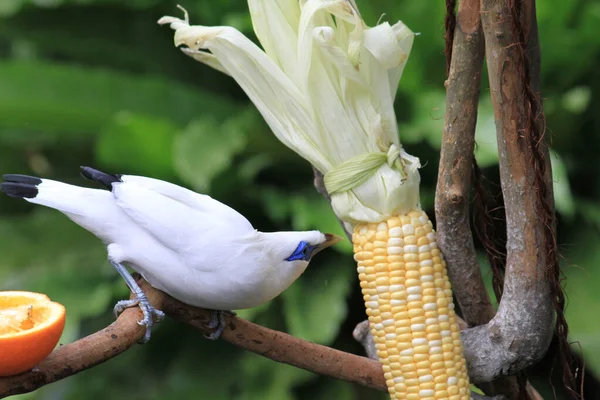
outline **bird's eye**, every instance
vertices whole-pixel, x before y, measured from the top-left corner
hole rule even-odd
[[[302,260],[309,261],[311,257],[312,253],[314,249],[314,246],[310,246],[308,243],[303,241],[298,246],[292,255],[286,259],[287,261]]]

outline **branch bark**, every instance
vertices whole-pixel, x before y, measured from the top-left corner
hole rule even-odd
[[[435,204],[437,239],[448,265],[448,273],[463,317],[469,326],[484,325],[493,318],[495,311],[490,301],[484,285],[471,231],[469,212],[469,201],[471,169],[473,158],[474,142],[484,51],[484,40],[481,25],[479,0],[462,0],[459,6],[453,44],[451,67],[446,85],[447,90],[445,123],[441,151]]]
[[[308,370],[315,373],[350,382],[383,391],[387,391],[381,364],[367,358],[351,354],[296,338],[284,333],[266,328],[236,317],[226,317],[226,326],[220,338],[237,346],[274,360]],[[134,345],[144,335],[145,329],[136,323],[143,317],[138,307],[125,310],[113,324],[98,332],[72,343],[58,347],[35,370],[11,377],[0,378],[0,398],[33,391],[43,386],[65,378],[109,360]],[[138,283],[147,295],[153,306],[164,311],[168,316],[191,325],[203,333],[212,332],[207,326],[210,319],[210,311],[186,305],[153,288],[140,277]]]
[[[486,43],[486,52],[491,94],[494,107],[500,159],[500,171],[502,188],[506,208],[507,230],[507,261],[504,292],[498,311],[490,323],[462,332],[466,355],[472,368],[478,371],[473,381],[490,381],[497,376],[514,374],[540,360],[548,348],[552,335],[553,311],[546,271],[546,259],[544,239],[544,226],[537,216],[536,203],[535,169],[531,167],[532,150],[529,144],[519,133],[526,111],[523,105],[524,88],[517,62],[518,56],[512,29],[512,18],[509,6],[504,0],[482,0],[482,20]],[[525,25],[533,27],[534,12]]]
[[[485,50],[480,11],[480,0],[464,0],[459,3],[452,43],[452,54],[448,77],[445,85],[447,90],[445,122],[442,142],[435,203],[437,239],[448,265],[448,272],[462,316],[469,326],[477,326],[487,324],[494,316],[495,310],[491,303],[483,281],[471,230],[469,207],[469,196],[471,188],[471,178],[482,68]],[[511,399],[519,398],[519,385],[515,377],[500,377],[489,383],[480,383],[481,390],[489,394],[502,394]]]

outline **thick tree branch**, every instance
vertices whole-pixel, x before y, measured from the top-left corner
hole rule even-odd
[[[226,317],[226,325],[221,338],[237,346],[274,360],[308,370],[315,373],[358,384],[382,391],[387,390],[383,376],[381,364],[367,358],[347,353],[293,337],[287,334],[266,328],[236,317]],[[131,308],[124,311],[114,323],[100,331],[70,344],[59,347],[39,365],[37,370],[10,377],[0,378],[0,398],[7,396],[30,392],[50,383],[63,379],[106,361],[133,346],[144,334],[144,328],[136,323],[143,317],[139,308]],[[210,319],[210,311],[186,305],[153,288],[141,278],[138,282],[154,306],[164,311],[168,316],[186,323],[205,333],[212,332],[207,326]]]
[[[445,84],[447,90],[445,122],[442,142],[435,203],[437,239],[448,265],[448,274],[453,286],[453,292],[459,305],[461,314],[469,326],[485,325],[494,317],[495,310],[491,303],[483,281],[471,230],[469,210],[469,196],[471,188],[471,176],[482,69],[485,50],[480,11],[480,0],[463,0],[459,4],[454,31],[446,33],[452,37],[451,61],[447,80]],[[519,385],[515,377],[498,377],[491,383],[480,383],[480,388],[489,394],[502,394],[511,399],[520,398]]]
[[[449,75],[446,85],[447,90],[445,123],[442,143],[435,203],[437,239],[448,265],[448,274],[463,317],[469,326],[484,325],[493,318],[495,311],[490,301],[484,285],[471,231],[469,213],[470,178],[474,147],[474,142],[484,51],[484,40],[481,25],[479,0],[462,0],[459,6],[453,43],[452,58]]]
[[[517,48],[513,45],[519,40],[513,36],[511,11],[506,1],[494,0],[482,0],[482,19],[485,36],[487,61],[492,99],[494,106],[500,158],[500,170],[503,195],[505,200],[507,225],[507,261],[504,292],[497,314],[487,325],[473,328],[462,333],[466,355],[472,370],[478,371],[473,381],[489,381],[498,376],[514,374],[540,360],[546,351],[552,337],[553,311],[546,271],[545,236],[543,223],[539,220],[536,208],[537,196],[535,181],[535,169],[531,167],[532,151],[529,142],[523,139],[519,130],[528,111],[523,106],[524,87],[519,70]],[[532,22],[528,20],[525,25],[532,26]]]

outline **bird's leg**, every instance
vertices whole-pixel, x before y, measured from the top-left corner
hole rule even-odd
[[[147,297],[131,275],[124,266],[116,262],[109,258],[110,262],[123,278],[131,291],[135,297],[135,299],[127,300],[122,300],[117,303],[114,308],[115,317],[119,315],[124,309],[135,306],[139,306],[143,313],[144,317],[138,324],[146,326],[146,331],[144,337],[139,343],[147,343],[150,339],[154,317],[156,317],[156,321],[159,322],[165,317],[163,312],[152,307]]]
[[[235,316],[237,315],[234,311],[211,310],[211,318],[207,326],[211,329],[215,329],[215,332],[203,336],[210,340],[217,340],[221,335],[226,325],[224,317],[225,315],[230,316]]]

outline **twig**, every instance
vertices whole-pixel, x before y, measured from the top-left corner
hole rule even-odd
[[[383,376],[381,364],[367,358],[347,353],[300,339],[281,332],[275,331],[236,317],[226,317],[226,326],[220,339],[273,360],[308,370],[315,373],[358,384],[382,391],[387,390]],[[37,370],[10,377],[0,378],[0,398],[7,396],[30,392],[48,384],[65,378],[104,362],[133,346],[144,335],[144,328],[136,323],[143,316],[138,308],[132,308],[124,311],[114,323],[100,331],[70,344],[59,347],[39,365]],[[169,316],[193,326],[203,333],[212,332],[207,326],[210,319],[210,311],[186,305],[153,288],[141,278],[138,282],[154,306],[162,310]]]
[[[441,151],[435,204],[437,239],[448,265],[448,274],[463,317],[469,326],[484,325],[493,318],[495,311],[490,301],[484,285],[471,231],[469,213],[469,199],[471,170],[481,77],[484,54],[484,42],[479,11],[479,0],[465,0],[460,3],[454,35],[451,66],[446,86],[447,90],[445,123]]]

